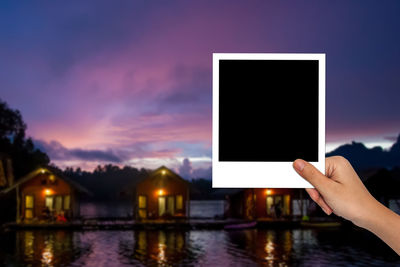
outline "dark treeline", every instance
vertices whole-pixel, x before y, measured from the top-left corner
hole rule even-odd
[[[47,165],[50,160],[46,153],[36,149],[31,138],[26,138],[25,134],[27,127],[19,111],[11,109],[8,104],[0,99],[0,153],[4,154],[12,159],[14,175],[17,179],[28,173],[39,166]]]
[[[83,171],[79,168],[74,169],[72,168],[66,168],[63,173],[88,189],[93,194],[92,197],[97,200],[112,200],[130,197],[133,192],[135,184],[146,176],[151,170],[142,168],[140,169],[128,166],[124,166],[123,168],[110,164],[102,166],[97,166],[96,169],[91,172]]]
[[[66,168],[62,173],[85,187],[93,194],[91,198],[95,200],[117,200],[130,199],[134,191],[136,183],[147,176],[152,170],[143,168],[139,169],[128,166],[121,167],[110,164],[102,166],[98,166],[92,172],[84,171],[79,168]],[[199,178],[188,181],[190,185],[190,193],[192,199],[220,199],[224,196],[217,195],[217,190],[212,188],[211,180],[207,179]]]

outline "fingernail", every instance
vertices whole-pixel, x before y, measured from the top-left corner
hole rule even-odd
[[[294,167],[297,171],[301,172],[303,170],[305,166],[305,162],[303,160],[299,159],[297,159],[294,163]]]
[[[328,215],[330,215],[330,211],[324,207],[325,208],[322,208],[324,212]]]

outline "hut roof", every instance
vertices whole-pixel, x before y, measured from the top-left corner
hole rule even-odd
[[[30,180],[35,177],[44,170],[55,175],[63,180],[76,189],[81,193],[86,193],[84,194],[92,195],[93,194],[81,185],[67,177],[63,174],[57,169],[53,167],[49,166],[45,166],[47,167],[40,167],[34,170],[23,177],[11,186],[1,191],[0,192],[1,193],[7,193],[11,191],[19,185],[20,185]]]
[[[177,174],[168,168],[164,166],[162,166],[153,171],[146,177],[137,183],[139,184],[147,180],[150,180],[156,186],[165,186],[165,183],[169,180],[175,180],[183,182],[188,185],[188,181],[187,181]]]

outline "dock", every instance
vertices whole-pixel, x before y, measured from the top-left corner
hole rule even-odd
[[[129,220],[107,220],[89,219],[63,223],[59,222],[43,222],[43,221],[23,223],[7,223],[2,226],[3,230],[42,229],[52,230],[56,229],[75,230],[79,230],[83,231],[88,230],[141,230],[172,229],[195,230],[207,230],[240,229],[253,228],[274,229],[279,228],[283,229],[300,228],[338,227],[342,225],[340,221],[311,221],[303,222],[299,220],[269,219],[268,220],[262,219],[254,221],[251,221],[239,219],[199,219],[177,220],[147,220],[143,221]]]

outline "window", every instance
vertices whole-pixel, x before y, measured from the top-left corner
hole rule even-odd
[[[58,212],[62,210],[62,205],[63,197],[59,195],[55,197],[55,210]]]
[[[62,210],[70,210],[71,206],[71,196],[69,195],[54,195],[52,196],[46,196],[45,201],[45,206],[49,208],[50,211],[55,210],[58,212]]]
[[[45,205],[51,212],[53,209],[53,197],[51,196],[47,196],[45,199]]]
[[[147,197],[143,195],[139,195],[138,200],[138,214],[139,218],[146,218],[147,216]]]
[[[64,210],[69,210],[70,208],[70,195],[65,195],[64,198],[64,203],[63,207],[64,205]]]
[[[32,195],[26,195],[25,200],[25,207],[28,208],[33,208],[34,206],[34,199]]]
[[[146,214],[146,209],[139,209],[139,217],[142,218],[146,218],[147,212]]]
[[[177,195],[176,198],[176,209],[179,210],[183,209],[183,196],[181,195]]]
[[[175,206],[174,208],[175,204],[175,200],[174,196],[168,196],[167,199],[167,210],[166,212],[171,215],[173,215],[175,212]]]
[[[31,209],[26,209],[25,212],[25,218],[28,219],[32,219],[33,217],[33,210]]]
[[[274,212],[273,208],[274,200],[272,196],[267,196],[266,201],[267,214],[270,215],[272,215]]]
[[[266,199],[266,209],[267,215],[271,216],[275,216],[278,209],[281,212],[280,215],[290,215],[290,195],[274,195],[272,196],[267,196]]]
[[[283,208],[283,214],[286,215],[290,215],[290,195],[284,195]]]
[[[146,200],[146,196],[140,195],[138,199],[138,205],[139,209],[145,209],[147,205]]]
[[[33,195],[26,195],[25,198],[25,218],[28,219],[32,219],[33,217],[34,199]]]

